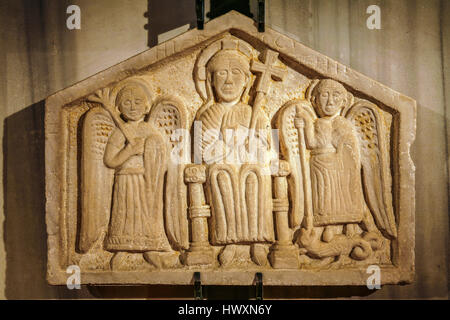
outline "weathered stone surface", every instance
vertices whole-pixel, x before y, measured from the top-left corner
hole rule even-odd
[[[255,272],[263,272],[265,285],[366,285],[368,265],[380,266],[382,283],[412,282],[414,275],[414,167],[410,157],[410,148],[415,136],[416,102],[270,29],[259,34],[252,20],[232,12],[206,24],[204,30],[192,30],[53,95],[46,100],[46,176],[48,251],[48,281],[52,284],[66,284],[68,265],[80,265],[82,284],[190,284],[195,271],[200,271],[203,284],[246,285],[254,283]]]

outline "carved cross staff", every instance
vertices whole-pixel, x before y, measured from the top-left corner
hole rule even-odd
[[[258,114],[261,108],[262,103],[265,96],[268,92],[270,88],[271,82],[271,78],[276,81],[282,81],[287,73],[287,70],[280,67],[274,65],[278,57],[278,53],[269,49],[264,52],[262,59],[263,63],[253,60],[251,64],[251,71],[256,73],[260,73],[256,89],[257,94],[256,95],[253,107],[252,117],[250,125],[250,129],[254,129],[256,125],[257,114]]]

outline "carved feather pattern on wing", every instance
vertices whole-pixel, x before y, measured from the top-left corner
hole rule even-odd
[[[80,240],[80,250],[85,253],[93,246],[106,231],[109,222],[109,218],[111,210],[111,199],[114,176],[114,170],[106,167],[103,161],[104,153],[108,140],[115,126],[107,111],[100,107],[93,107],[86,115],[83,126],[82,149],[82,210]]]
[[[360,112],[354,116],[353,121],[359,135],[361,147],[361,151],[367,153],[373,153],[377,154],[379,151],[378,134],[376,126],[376,121],[374,113],[370,109],[366,108],[361,108]]]
[[[289,214],[289,222],[291,227],[298,227],[303,219],[304,205],[304,201],[302,183],[302,174],[299,165],[298,134],[294,125],[295,109],[295,104],[287,104],[280,109],[277,126],[281,133],[280,142],[282,157],[289,162],[291,169],[291,174],[288,178],[288,188],[292,205]]]
[[[284,108],[282,113],[280,126],[282,133],[282,141],[290,154],[293,156],[299,156],[299,150],[298,131],[295,126],[294,122],[296,115],[296,106],[301,106],[312,119],[316,119],[317,117],[314,111],[310,105],[304,101],[298,100],[294,100],[287,103]]]
[[[98,113],[94,119],[88,124],[91,128],[90,129],[94,135],[94,139],[91,145],[91,150],[97,160],[103,160],[103,158],[107,142],[115,126],[110,117],[106,114]]]
[[[286,124],[283,128],[283,134],[286,140],[286,142],[288,146],[288,148],[293,155],[298,155],[299,153],[298,134],[297,129],[296,129],[294,124],[295,112],[295,108],[291,108],[285,113],[284,117],[285,119],[284,123]]]
[[[386,139],[382,134],[385,132],[383,119],[376,106],[365,100],[360,100],[351,107],[345,116],[353,122],[359,139],[364,190],[368,205],[377,225],[384,234],[391,239],[397,237],[397,231],[392,202],[391,185],[391,178],[388,157],[389,157]]]
[[[179,128],[182,128],[180,122],[180,118],[178,110],[174,105],[169,104],[165,104],[161,106],[159,112],[155,112],[154,117],[152,118],[158,129],[165,135],[170,138],[175,130]],[[174,149],[176,141],[170,141],[170,147]]]

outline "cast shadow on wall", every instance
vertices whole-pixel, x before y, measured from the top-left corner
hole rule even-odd
[[[47,251],[45,219],[45,161],[44,152],[45,148],[44,125],[44,101],[40,101],[6,118],[4,124],[3,154],[4,170],[3,182],[4,186],[4,210],[5,214],[4,229],[4,240],[6,252],[6,281],[5,296],[9,299],[56,298],[73,298],[80,297],[80,293],[75,290],[70,291],[64,287],[55,287],[48,285],[45,278],[47,261],[46,257]]]
[[[162,34],[169,31],[189,24],[189,29],[196,28],[197,26],[196,1],[192,0],[191,1],[167,0],[163,1],[155,0],[148,0],[147,12],[143,15],[148,18],[148,22],[144,27],[148,32],[148,47],[152,47],[158,44],[158,35]],[[226,13],[231,10],[234,10],[252,18],[253,15],[250,11],[250,1],[238,0],[210,0],[210,11],[204,13],[204,18],[213,19]]]
[[[159,35],[182,26],[189,24],[189,29],[196,28],[196,22],[197,20],[195,8],[195,1],[190,1],[168,0],[163,1],[153,0],[148,0],[148,7],[147,11],[144,15],[148,20],[148,24],[144,27],[148,32],[148,47],[152,47],[158,44],[158,35]]]
[[[3,156],[4,170],[3,182],[5,203],[4,240],[6,251],[6,285],[5,294],[7,299],[105,298],[193,298],[194,286],[151,285],[147,286],[82,286],[81,290],[70,290],[63,286],[51,286],[46,281],[47,251],[47,239],[45,219],[45,144],[44,123],[45,101],[40,101],[6,118],[4,124]],[[264,298],[326,298],[360,296],[366,296],[373,292],[364,287],[264,287]],[[255,297],[255,288],[251,286],[206,286],[204,292],[205,297],[211,299],[251,299]]]

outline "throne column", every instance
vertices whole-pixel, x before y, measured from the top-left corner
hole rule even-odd
[[[283,160],[279,160],[278,171],[273,174],[273,193],[274,191],[273,208],[276,231],[276,243],[271,247],[269,255],[269,260],[273,268],[278,269],[295,269],[299,267],[298,250],[292,242],[291,231],[288,222],[288,213],[289,207],[288,192],[287,177],[290,173],[290,167],[288,162]]]
[[[206,180],[206,168],[202,165],[189,165],[185,170],[185,181],[188,185],[190,202],[189,207],[189,215],[191,222],[191,238],[190,247],[186,254],[185,264],[190,266],[197,265],[211,265],[214,259],[213,255],[213,251],[208,238],[208,222],[207,220],[210,216],[210,207],[206,204],[204,192],[203,188],[203,184]]]

